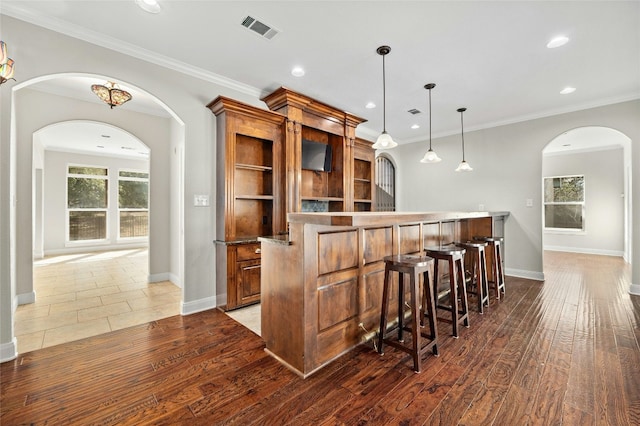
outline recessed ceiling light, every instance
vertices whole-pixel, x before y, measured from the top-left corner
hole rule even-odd
[[[305,71],[302,67],[298,66],[297,66],[292,69],[291,74],[296,77],[301,77],[305,75]]]
[[[566,87],[560,91],[560,94],[569,94],[575,92],[576,88],[572,87]]]
[[[421,127],[417,124],[413,124],[411,127],[411,129],[417,129]]]
[[[102,149],[106,148],[102,145],[98,145],[95,147]]]
[[[103,138],[111,138],[111,136],[109,135],[104,134],[100,136]]]
[[[562,46],[568,42],[569,40],[570,39],[565,36],[559,36],[554,38],[547,43],[547,48],[556,48]]]
[[[372,109],[376,107],[376,104],[373,102],[368,102],[365,107],[368,109]]]
[[[159,13],[161,9],[160,5],[157,0],[135,0],[135,2],[140,8],[149,13],[153,13],[154,14]]]

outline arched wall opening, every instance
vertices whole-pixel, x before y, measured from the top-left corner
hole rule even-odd
[[[33,254],[37,237],[34,226],[38,192],[36,184],[38,177],[33,160],[37,155],[32,141],[39,136],[37,132],[57,123],[77,121],[99,122],[122,130],[149,147],[152,153],[149,158],[150,178],[149,256],[149,278],[151,282],[169,280],[182,288],[184,280],[184,261],[183,220],[184,204],[183,187],[184,177],[183,156],[185,135],[184,122],[161,100],[137,86],[124,82],[119,83],[135,94],[133,99],[144,99],[145,105],[141,108],[118,107],[112,110],[98,100],[88,99],[74,95],[75,91],[86,91],[93,96],[84,80],[107,81],[108,77],[93,74],[65,73],[43,76],[26,81],[13,87],[12,98],[12,110],[11,155],[16,158],[11,175],[16,195],[14,220],[17,237],[11,248],[11,256],[15,261],[15,286],[12,290],[13,305],[28,302],[33,296]],[[81,82],[78,87],[64,87]]]
[[[547,144],[542,151],[542,214],[543,246],[544,250],[562,251],[581,253],[620,256],[630,263],[632,256],[632,200],[631,181],[632,173],[631,150],[631,139],[619,131],[608,127],[594,126],[586,126],[568,130],[559,135]],[[563,229],[546,225],[546,221],[553,222],[553,211],[557,212],[559,207],[555,202],[549,188],[545,191],[545,180],[548,184],[557,183],[573,177],[582,178],[584,183],[584,205],[580,214],[582,226],[576,225],[574,229]]]

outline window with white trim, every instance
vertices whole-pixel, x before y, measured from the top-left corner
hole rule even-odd
[[[119,238],[139,238],[148,236],[148,223],[149,213],[148,209],[149,191],[149,173],[138,171],[120,170],[118,177],[118,188]]]
[[[546,230],[584,231],[585,197],[585,179],[584,175],[576,175],[572,176],[566,176],[544,177],[544,225]]]
[[[68,241],[91,241],[107,239],[108,208],[108,169],[103,167],[79,166],[69,165],[67,175],[67,235]]]

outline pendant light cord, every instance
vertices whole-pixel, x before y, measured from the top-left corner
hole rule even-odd
[[[431,89],[427,90],[429,91],[429,150],[432,150],[432,132],[431,111]]]
[[[463,116],[464,110],[459,112],[461,113],[461,127],[462,133],[461,131],[462,141],[462,145],[463,161],[465,161],[465,152],[464,135],[464,131]]]
[[[386,132],[386,85],[385,64],[385,58],[386,54],[382,54],[383,66],[383,132]]]

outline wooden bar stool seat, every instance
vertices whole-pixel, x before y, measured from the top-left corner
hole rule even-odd
[[[413,359],[415,372],[421,372],[421,356],[429,350],[436,356],[438,355],[437,342],[437,330],[435,316],[435,306],[433,280],[434,259],[426,256],[414,255],[394,255],[385,257],[385,271],[380,326],[378,337],[378,351],[382,356],[384,343],[392,346],[411,355]],[[397,339],[385,338],[386,334],[396,328],[387,329],[387,319],[390,291],[393,280],[392,275],[393,270],[399,273],[398,286],[398,309],[397,328],[398,332]],[[405,273],[410,276],[410,306],[411,314],[410,325],[405,325],[404,278]],[[404,344],[403,331],[410,331],[412,338],[411,346]],[[430,333],[420,329],[426,314],[429,318]],[[423,274],[423,295],[421,308],[420,274]],[[423,339],[427,340],[426,344],[421,343]]]
[[[490,248],[491,254],[491,263],[492,279],[488,282],[495,288],[496,294],[496,299],[498,299],[505,295],[505,281],[503,269],[502,247],[501,243],[505,240],[503,237],[474,236],[474,240],[487,242]]]
[[[434,274],[434,287],[438,293],[440,291],[439,282],[438,261],[441,260],[448,262],[449,279],[449,288],[448,290],[450,305],[441,305],[436,299],[436,307],[445,310],[450,311],[452,315],[453,335],[456,339],[459,335],[458,330],[458,326],[461,322],[465,327],[469,327],[468,303],[464,267],[464,255],[466,250],[451,244],[438,248],[429,248],[425,249],[426,255],[435,259]]]

